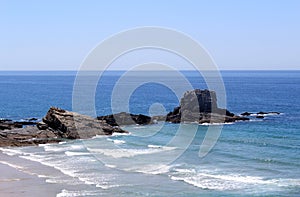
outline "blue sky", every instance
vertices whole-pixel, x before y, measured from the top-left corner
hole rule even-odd
[[[237,0],[177,1],[164,1],[160,0],[144,1],[92,1],[66,0],[62,1],[0,0],[0,22],[1,28],[0,35],[0,70],[77,70],[89,51],[105,38],[120,31],[141,26],[161,26],[181,31],[189,35],[203,45],[209,52],[221,70],[234,69],[244,70],[255,69],[300,69],[300,1],[282,0],[255,0],[241,1]],[[126,61],[123,66],[126,70]],[[182,64],[182,69],[186,68]]]

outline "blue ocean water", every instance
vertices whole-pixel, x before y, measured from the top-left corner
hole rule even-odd
[[[186,147],[166,145],[175,137],[180,125],[166,123],[145,126],[132,125],[124,128],[132,133],[128,135],[117,135],[109,137],[97,137],[92,139],[72,141],[66,143],[11,149],[2,149],[3,152],[42,164],[59,170],[62,174],[57,176],[43,172],[48,182],[63,185],[65,189],[57,196],[73,196],[78,195],[91,196],[95,195],[114,196],[247,196],[298,196],[300,192],[300,81],[300,71],[223,71],[222,75],[226,90],[227,108],[232,112],[239,114],[243,112],[278,111],[282,114],[266,116],[263,120],[252,118],[252,121],[221,125],[209,125],[215,128],[223,126],[221,134],[213,149],[203,158],[198,155],[200,147],[207,133],[208,125],[181,125],[185,133],[178,139],[183,144],[190,139],[192,131],[196,128],[195,136],[192,136],[191,143]],[[42,118],[51,105],[72,111],[72,93],[76,72],[0,72],[0,118],[8,118],[17,120],[31,117]],[[170,111],[178,105],[178,99],[170,88],[154,83],[148,83],[142,85],[135,90],[129,100],[130,112],[148,114],[151,104],[158,103],[164,106],[166,111]],[[105,72],[99,82],[95,96],[97,116],[111,113],[111,95],[114,87],[124,72]],[[187,78],[194,88],[205,89],[206,85],[203,79],[197,72],[183,71],[183,75]],[[178,87],[182,86],[177,79],[161,75]],[[137,73],[130,83],[134,83],[140,77]],[[121,84],[126,88],[129,84]],[[173,162],[168,162],[169,156]],[[111,149],[116,147],[120,149]]]

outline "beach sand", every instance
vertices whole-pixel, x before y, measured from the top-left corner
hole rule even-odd
[[[27,197],[38,196],[51,197],[55,196],[60,193],[62,188],[59,188],[57,184],[46,183],[45,178],[42,178],[25,168],[21,166],[19,162],[17,164],[16,161],[19,158],[9,156],[4,154],[0,152],[0,197],[20,197],[18,196]]]

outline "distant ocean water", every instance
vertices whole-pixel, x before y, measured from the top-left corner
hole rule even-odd
[[[176,147],[164,147],[178,129],[178,125],[166,123],[159,132],[153,135],[152,131],[160,127],[163,123],[146,126],[133,125],[124,128],[132,133],[128,135],[116,135],[109,137],[97,137],[92,139],[71,141],[65,143],[44,145],[39,147],[5,148],[1,149],[4,153],[43,164],[57,169],[63,174],[52,174],[46,172],[38,172],[49,182],[61,185],[65,188],[58,196],[168,196],[299,196],[300,188],[300,71],[223,71],[222,75],[227,93],[227,108],[232,112],[239,114],[243,112],[278,111],[281,115],[270,115],[261,120],[253,118],[251,122],[240,122],[224,125],[221,135],[212,151],[204,159],[198,156],[199,148],[207,130],[207,126],[203,125],[199,126],[196,135],[187,150],[174,162],[166,165],[161,162],[161,167],[157,169],[160,163],[156,161],[147,160],[149,165],[134,165],[121,169],[100,159],[101,157],[114,158],[121,158],[125,161],[138,156],[151,158],[151,154],[172,152]],[[52,105],[72,111],[72,93],[76,72],[0,72],[0,118],[7,118],[17,120],[34,117],[41,119]],[[169,112],[178,105],[178,100],[171,90],[158,84],[150,83],[138,88],[130,98],[130,112],[148,114],[149,108],[153,103],[161,103]],[[103,115],[111,113],[111,95],[114,85],[121,76],[123,72],[108,72],[100,79],[95,97],[97,115]],[[202,89],[207,88],[203,79],[197,72],[184,71],[183,73],[194,87]],[[107,143],[126,149],[125,154],[109,149]],[[139,137],[135,135],[142,132],[150,137]],[[189,133],[190,125],[184,125],[184,129]],[[177,79],[170,79],[175,85]]]

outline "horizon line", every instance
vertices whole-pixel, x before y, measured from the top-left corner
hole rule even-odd
[[[183,71],[216,71],[214,70],[197,70],[187,69],[169,70],[162,70],[156,69],[154,70],[0,70],[0,72],[76,72],[81,71],[85,72],[104,71],[110,71],[114,72],[127,71],[137,72],[146,71]],[[300,71],[300,69],[219,69],[219,71]]]

